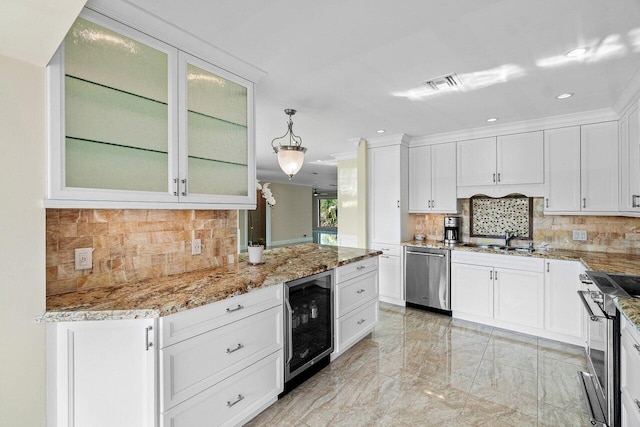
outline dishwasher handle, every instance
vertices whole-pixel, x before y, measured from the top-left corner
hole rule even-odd
[[[430,253],[420,252],[406,251],[406,254],[417,255],[421,256],[434,257],[438,257],[442,258],[446,256],[444,254],[440,254]]]

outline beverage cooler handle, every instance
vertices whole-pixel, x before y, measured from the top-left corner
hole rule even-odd
[[[293,351],[292,325],[293,321],[292,314],[292,309],[288,299],[285,299],[285,302],[288,315],[288,332],[287,330],[288,339],[287,360],[285,365],[289,365],[292,360],[293,356]]]

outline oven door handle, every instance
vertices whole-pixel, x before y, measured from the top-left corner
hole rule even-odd
[[[578,294],[583,304],[586,309],[589,316],[592,321],[597,321],[602,318],[606,319],[610,318],[604,313],[603,312],[603,316],[598,316],[594,314],[592,310],[585,297],[586,296],[584,295],[589,293],[586,291],[577,291]]]
[[[293,340],[292,335],[293,331],[292,326],[293,320],[292,313],[292,309],[288,299],[285,298],[285,306],[287,310],[288,316],[288,322],[287,333],[288,337],[287,360],[285,366],[289,365],[292,360],[293,356]]]

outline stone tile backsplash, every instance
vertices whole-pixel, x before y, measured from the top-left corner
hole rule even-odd
[[[46,209],[46,294],[51,295],[72,292],[95,287],[107,286],[193,271],[211,267],[232,264],[237,261],[237,210],[170,210]],[[74,270],[74,248],[93,247],[93,268],[89,270]],[[194,237],[202,240],[202,255],[191,255],[191,241]]]
[[[533,198],[533,241],[535,246],[544,241],[550,244],[550,247],[558,249],[585,250],[602,252],[640,254],[640,218],[636,218],[613,216],[579,216],[543,215],[543,198]],[[411,214],[411,221],[414,227],[414,234],[423,233],[427,239],[442,240],[444,215],[436,214]],[[463,241],[478,243],[494,243],[497,239],[477,238],[471,238],[469,232],[469,203],[470,199],[462,199],[462,210],[462,228]],[[587,241],[573,241],[572,230],[587,230]],[[521,244],[528,244],[528,241],[522,241]],[[513,244],[518,244],[518,240],[514,240]]]

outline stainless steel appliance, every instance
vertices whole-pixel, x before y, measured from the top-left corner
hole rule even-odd
[[[407,246],[405,253],[405,281],[407,306],[429,309],[451,315],[450,294],[450,250]]]
[[[444,218],[444,235],[443,240],[445,244],[456,244],[460,242],[460,234],[461,221],[460,217],[448,217],[450,216]]]
[[[333,326],[334,310],[334,272],[331,270],[285,283],[284,318],[285,344],[285,364],[284,368],[285,378],[284,394],[291,390],[329,363],[329,356],[334,350],[334,330]]]
[[[587,334],[586,351],[588,372],[579,372],[583,387],[592,424],[611,427],[617,427],[620,423],[620,374],[619,361],[620,315],[614,304],[614,297],[621,296],[640,296],[640,276],[616,275],[599,272],[588,271],[580,277],[587,290],[577,292],[584,306],[585,320],[587,327]]]

